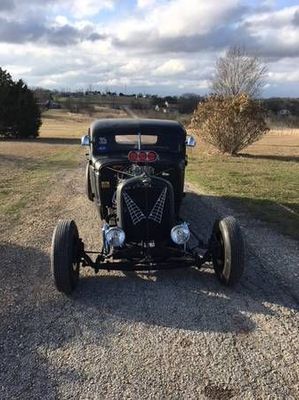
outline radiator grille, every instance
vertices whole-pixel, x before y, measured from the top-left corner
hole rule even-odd
[[[169,240],[170,231],[173,225],[174,216],[173,205],[173,190],[171,184],[166,180],[159,178],[152,178],[145,183],[141,178],[131,178],[121,185],[118,191],[118,207],[119,225],[125,230],[128,241],[148,241],[153,240],[158,241]]]

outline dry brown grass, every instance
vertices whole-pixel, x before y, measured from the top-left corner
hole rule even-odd
[[[240,154],[260,155],[270,156],[299,157],[299,129],[285,129],[281,130],[271,130],[261,139],[257,142],[244,149]],[[197,140],[198,144],[195,152],[210,154],[217,154],[218,152],[216,148],[212,146],[205,143],[201,138],[200,131],[193,129],[188,129],[188,133],[195,136]]]
[[[269,133],[270,134],[276,136],[299,136],[299,129],[295,128],[291,128],[285,127],[286,128],[275,129],[271,129]]]
[[[37,204],[47,195],[48,191],[55,187],[55,182],[57,174],[79,165],[80,160],[84,160],[83,156],[85,151],[80,146],[79,138],[86,133],[90,124],[94,119],[101,118],[126,117],[126,112],[110,109],[106,107],[97,107],[96,113],[91,116],[83,114],[73,114],[63,110],[51,110],[43,114],[43,124],[38,140],[12,140],[0,141],[0,212],[1,226],[15,223],[19,218],[22,212],[33,204]]]
[[[277,131],[273,130],[264,136],[261,140],[250,146],[241,153],[245,153],[255,155],[278,156],[292,157],[299,156],[299,130],[291,129],[287,130],[280,131],[282,130]]]
[[[78,114],[68,112],[64,110],[50,110],[43,113],[43,124],[40,130],[40,137],[43,138],[47,137],[56,138],[78,138],[86,134],[89,126],[95,119],[108,118],[124,118],[128,116],[123,110],[118,110],[96,106],[96,112],[91,115],[78,113]]]
[[[208,192],[221,196],[232,197],[244,200],[242,204],[247,206],[259,215],[262,209],[265,218],[276,222],[284,227],[283,231],[289,233],[296,229],[296,218],[291,214],[277,208],[277,204],[282,204],[299,213],[298,187],[297,178],[298,174],[299,140],[298,130],[271,131],[258,142],[247,148],[240,157],[219,156],[213,147],[206,146],[201,140],[197,132],[189,132],[197,135],[198,141],[198,146],[190,151],[190,165],[188,169],[189,179]],[[80,160],[84,160],[84,150],[74,138],[78,139],[86,132],[91,121],[98,117],[117,116],[126,117],[126,113],[104,108],[98,114],[91,117],[80,114],[70,114],[61,110],[52,110],[44,115],[44,124],[42,128],[40,139],[29,141],[0,141],[0,215],[2,226],[4,221],[11,224],[18,220],[18,216],[31,205],[42,201],[48,190],[55,188],[55,181],[57,174],[64,170],[77,166]]]
[[[226,198],[233,202],[234,206],[242,211],[247,210],[257,217],[270,223],[279,230],[298,238],[299,218],[299,193],[298,189],[299,175],[299,136],[284,129],[284,133],[272,131],[267,134],[260,140],[247,148],[237,157],[219,154],[215,148],[208,146],[201,140],[200,135],[196,131],[198,140],[198,146],[190,152],[190,164],[187,172],[190,180],[208,193]]]
[[[71,168],[78,166],[83,154],[79,146],[79,140],[77,145],[59,145],[38,140],[29,141],[0,141],[0,224],[3,229],[13,226],[18,223],[23,211],[34,209],[36,205],[43,201],[51,190],[55,190],[57,177],[58,174]]]

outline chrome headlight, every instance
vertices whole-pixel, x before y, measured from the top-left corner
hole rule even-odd
[[[125,233],[121,228],[117,227],[110,227],[105,233],[105,237],[108,244],[113,247],[120,247],[124,244],[125,238]]]
[[[175,244],[182,245],[186,243],[187,243],[190,238],[190,231],[188,227],[187,223],[184,222],[183,224],[179,225],[173,227],[171,231],[171,238]]]

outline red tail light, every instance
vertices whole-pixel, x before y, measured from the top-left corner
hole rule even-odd
[[[139,156],[138,152],[134,151],[130,151],[128,155],[128,157],[129,161],[134,162],[138,162],[139,158]]]
[[[158,155],[156,152],[152,151],[130,151],[128,155],[129,162],[130,161],[134,163],[139,162],[154,162],[158,159]]]
[[[149,151],[147,154],[147,159],[149,162],[153,162],[157,160],[158,156],[156,152],[152,151]]]
[[[139,154],[139,162],[146,162],[147,160],[147,153],[143,151],[140,151]]]

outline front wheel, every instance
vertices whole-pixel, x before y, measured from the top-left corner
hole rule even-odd
[[[229,216],[221,220],[216,221],[213,229],[211,245],[212,243],[212,259],[215,272],[218,279],[227,286],[234,286],[240,279],[244,270],[244,262],[245,258],[244,251],[244,242],[241,230],[237,222],[234,217]]]
[[[79,255],[79,238],[77,226],[74,221],[64,220],[60,220],[57,225],[53,233],[51,253],[51,270],[55,285],[58,290],[68,295],[71,294],[77,285],[79,277],[80,262]]]

